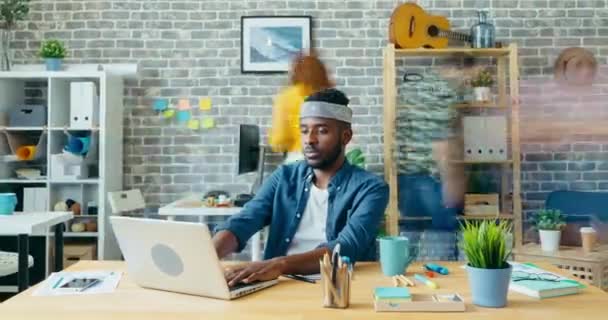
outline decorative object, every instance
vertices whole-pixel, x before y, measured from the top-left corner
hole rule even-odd
[[[61,41],[52,39],[42,42],[39,54],[41,58],[45,59],[46,67],[47,71],[60,71],[62,66],[62,61],[66,54],[66,50],[63,43]]]
[[[86,231],[89,232],[97,232],[97,222],[94,220],[89,220],[85,223]]]
[[[71,223],[71,228],[70,228],[72,232],[84,232],[86,229],[86,225],[83,223],[81,222]]]
[[[29,11],[28,0],[5,0],[0,2],[0,71],[10,71],[11,65],[10,43],[12,35],[12,31],[15,27],[17,22],[25,19]]]
[[[468,260],[467,268],[468,278],[474,304],[485,307],[502,307],[506,306],[508,288],[511,275],[512,267],[507,261],[510,255],[507,242],[511,231],[511,227],[510,222],[506,221],[497,222],[492,220],[486,220],[482,222],[466,221],[461,227],[463,235],[462,248]]]
[[[554,66],[554,77],[557,82],[562,84],[578,86],[584,86],[591,85],[597,72],[597,61],[592,53],[584,48],[576,47],[571,47],[562,51],[556,60]]]
[[[57,211],[64,212],[68,211],[68,207],[65,201],[59,201],[54,205],[54,209],[52,210]]]
[[[241,19],[241,71],[244,73],[283,73],[288,71],[289,65],[293,57],[302,51],[310,49],[312,41],[312,18],[309,16],[243,16]]]
[[[17,198],[15,193],[0,193],[0,215],[12,215],[14,211],[17,204]]]
[[[495,45],[495,27],[487,21],[487,12],[482,10],[478,11],[478,16],[479,20],[477,24],[473,25],[471,28],[471,44],[473,48],[493,48]]]
[[[66,204],[68,208],[68,210],[72,211],[74,215],[80,215],[81,213],[81,205],[77,202],[71,199],[67,199],[66,202]]]
[[[542,251],[553,252],[559,250],[561,231],[565,226],[565,218],[560,210],[548,209],[541,209],[533,216],[532,220],[536,229],[540,231],[539,232]]]
[[[478,74],[471,80],[471,86],[473,87],[475,100],[481,102],[489,102],[491,99],[491,92],[490,88],[494,82],[493,78],[491,74],[488,70],[480,70]]]

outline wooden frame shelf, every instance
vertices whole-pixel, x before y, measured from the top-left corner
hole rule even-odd
[[[386,213],[386,233],[392,235],[399,235],[399,222],[417,220],[427,220],[431,217],[401,217],[398,206],[399,195],[397,178],[398,172],[394,154],[396,135],[397,105],[397,80],[396,59],[408,57],[426,57],[430,58],[452,56],[491,57],[496,65],[496,101],[479,103],[473,102],[459,103],[453,106],[458,109],[474,108],[497,109],[504,110],[508,120],[508,139],[511,159],[496,161],[478,161],[458,160],[450,161],[454,164],[501,164],[502,176],[501,198],[504,205],[509,194],[512,194],[511,205],[505,211],[514,213],[486,216],[458,216],[458,220],[502,219],[513,221],[515,246],[521,246],[522,235],[521,198],[521,160],[519,122],[519,86],[518,53],[517,45],[513,43],[503,48],[476,49],[470,48],[422,49],[395,49],[394,44],[388,44],[383,51],[384,132],[384,175],[390,189],[389,202]],[[512,186],[508,186],[508,181],[512,181]]]

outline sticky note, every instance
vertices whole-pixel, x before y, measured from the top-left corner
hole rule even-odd
[[[189,121],[191,116],[189,111],[185,111],[182,110],[178,111],[176,117],[178,122],[183,123],[187,122]]]
[[[202,127],[206,129],[209,129],[215,127],[215,123],[213,118],[204,118],[202,122]]]
[[[211,109],[211,99],[208,97],[204,98],[201,98],[199,101],[199,106],[200,110],[206,111]]]
[[[166,99],[156,99],[153,104],[153,109],[156,111],[160,111],[158,112],[165,111],[168,107],[168,100]]]
[[[180,99],[178,102],[177,109],[180,110],[187,110],[191,108],[190,103],[191,102],[187,99]]]
[[[175,110],[173,109],[166,109],[168,110],[164,110],[163,115],[164,118],[172,118],[175,114]]]
[[[192,120],[189,120],[187,125],[189,129],[194,130],[198,130],[200,126],[200,121],[195,119],[190,119]]]

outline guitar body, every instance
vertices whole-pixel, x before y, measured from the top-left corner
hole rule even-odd
[[[432,16],[427,14],[421,7],[414,3],[405,3],[398,6],[392,13],[389,28],[389,42],[394,43],[397,48],[418,48],[422,47],[429,48],[446,48],[448,45],[448,38],[439,36],[439,31],[450,31],[450,22],[444,16]]]

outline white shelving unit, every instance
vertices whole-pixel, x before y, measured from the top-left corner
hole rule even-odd
[[[92,242],[96,242],[98,259],[120,259],[120,251],[113,235],[109,221],[111,212],[107,197],[108,192],[122,190],[123,125],[123,78],[110,73],[102,71],[84,71],[80,72],[63,71],[57,72],[35,71],[0,72],[0,186],[18,193],[23,202],[23,188],[35,187],[46,188],[47,210],[52,210],[56,202],[70,198],[80,203],[83,215],[73,219],[97,219],[97,232],[72,232],[68,229],[65,233],[65,238],[88,238]],[[89,178],[77,180],[56,179],[51,174],[51,155],[61,153],[66,142],[68,133],[83,130],[70,128],[70,82],[88,81],[96,83],[99,98],[98,125],[85,130],[91,132],[94,150],[89,152]],[[3,123],[11,109],[26,104],[31,99],[27,95],[27,90],[32,83],[36,89],[41,88],[46,94],[41,97],[32,97],[37,100],[43,100],[46,107],[47,119],[45,126],[35,126],[9,127],[7,122]],[[9,143],[9,136],[26,137],[34,139],[46,136],[45,150],[36,150],[37,157],[31,161],[14,161]],[[36,180],[23,180],[16,177],[15,169],[19,168],[38,168],[43,171],[44,179]],[[97,215],[87,215],[87,204],[91,200],[97,204]]]

